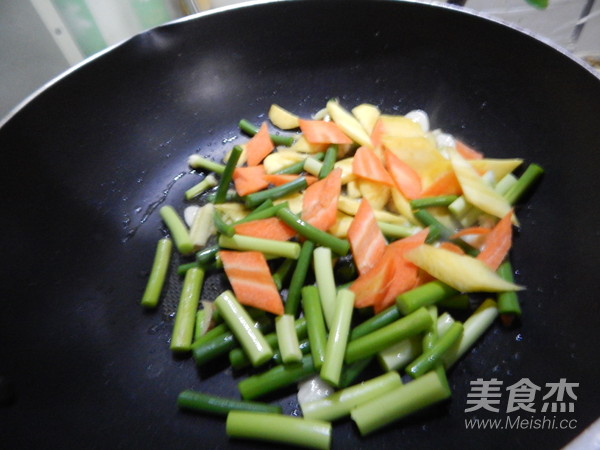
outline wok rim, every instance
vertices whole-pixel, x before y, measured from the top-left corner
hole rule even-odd
[[[0,117],[0,131],[14,117],[47,90],[83,67],[91,64],[117,48],[139,39],[142,35],[154,33],[156,30],[218,14],[239,9],[253,7],[259,5],[277,4],[284,2],[309,3],[319,0],[250,0],[239,3],[220,7],[184,16],[135,34],[88,57],[52,78],[38,88],[14,106],[4,117]],[[503,26],[523,34],[551,48],[566,57],[574,63],[594,76],[600,81],[600,72],[580,57],[566,48],[540,34],[503,19],[494,16],[489,13],[476,10],[467,6],[461,6],[433,0],[422,1],[416,0],[376,0],[380,3],[402,3],[419,4],[429,7],[443,8],[455,11]],[[332,1],[345,1],[343,0],[328,0]]]

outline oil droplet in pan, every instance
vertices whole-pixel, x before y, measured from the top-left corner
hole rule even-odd
[[[170,191],[177,181],[187,174],[185,172],[181,172],[172,179],[162,191],[160,197],[156,200],[148,205],[145,210],[142,217],[136,226],[129,227],[131,220],[126,214],[124,222],[126,236],[120,241],[125,244],[129,239],[133,237],[141,225],[146,222],[153,212],[163,203],[164,203]],[[141,207],[137,207],[134,212],[138,213],[141,211]]]

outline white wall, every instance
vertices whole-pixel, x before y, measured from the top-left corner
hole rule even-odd
[[[0,118],[5,115],[24,98],[51,79],[65,70],[69,67],[68,62],[50,37],[47,30],[28,0],[0,0]]]
[[[86,54],[77,47],[77,43],[69,33],[64,22],[48,0],[0,0],[0,118],[4,117],[18,104],[36,90],[84,58]],[[127,38],[144,29],[144,21],[156,17],[161,21],[170,20],[182,15],[175,1],[164,0],[164,5],[169,14],[153,15],[142,18],[137,16],[131,6],[136,0],[84,0],[92,13],[106,45],[111,45]],[[45,23],[41,18],[40,13],[45,17]],[[138,7],[144,2],[137,1]]]

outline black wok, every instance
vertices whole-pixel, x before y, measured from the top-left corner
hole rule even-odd
[[[0,408],[0,439],[4,448],[244,448],[259,444],[227,440],[221,419],[181,413],[174,404],[177,394],[186,387],[235,397],[235,382],[230,373],[197,371],[190,360],[173,358],[168,349],[171,321],[162,311],[144,313],[138,303],[157,239],[164,233],[155,206],[162,200],[181,208],[183,191],[199,178],[186,167],[186,156],[195,152],[220,155],[243,138],[235,125],[241,117],[259,123],[273,101],[301,114],[313,113],[333,96],[349,107],[368,101],[393,114],[420,108],[429,111],[433,127],[441,127],[494,157],[521,157],[544,166],[546,173],[536,191],[518,211],[522,224],[512,255],[520,283],[525,285],[522,322],[511,330],[495,325],[449,375],[454,394],[452,400],[362,439],[349,420],[335,425],[333,448],[558,448],[570,441],[600,414],[598,346],[600,199],[600,79],[567,53],[522,32],[456,8],[390,1],[346,2],[266,2],[199,16],[145,32],[61,77],[23,106],[0,128],[2,227],[2,252],[0,330],[0,375],[15,395]],[[527,377],[541,388],[562,378],[578,384],[573,412],[545,414],[570,421],[566,430],[466,430],[464,419],[515,417],[516,413],[466,412],[470,382],[480,378],[501,380],[505,388]],[[292,391],[281,401],[287,414],[298,410]],[[519,412],[525,418],[543,418],[539,396],[536,413]]]

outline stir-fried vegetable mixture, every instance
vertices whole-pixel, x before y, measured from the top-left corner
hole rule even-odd
[[[500,315],[506,325],[521,314],[517,293],[523,287],[515,284],[509,259],[518,202],[544,171],[534,163],[523,169],[521,159],[494,159],[439,130],[430,130],[428,115],[416,110],[403,116],[383,114],[375,105],[361,104],[349,111],[334,99],[313,116],[303,118],[273,104],[267,121],[257,126],[243,119],[239,128],[249,136],[246,144],[233,147],[223,161],[213,161],[194,153],[188,163],[203,179],[184,194],[189,206],[184,213],[166,205],[159,211],[171,236],[160,240],[142,304],[150,309],[158,304],[174,247],[189,262],[179,266],[183,286],[170,344],[172,351],[192,355],[198,367],[227,356],[239,379],[240,398],[218,398],[203,392],[183,391],[178,398],[179,407],[226,416],[226,433],[235,438],[259,439],[315,448],[331,447],[331,422],[350,416],[362,436],[452,395],[445,374]],[[279,406],[260,402],[267,394],[301,383],[299,399],[303,417],[284,416]],[[208,272],[223,273],[231,287],[213,299],[201,300],[203,280]],[[468,318],[462,322],[452,317],[455,311]],[[246,367],[256,368],[250,376],[243,377]],[[365,381],[365,372],[376,375]]]

